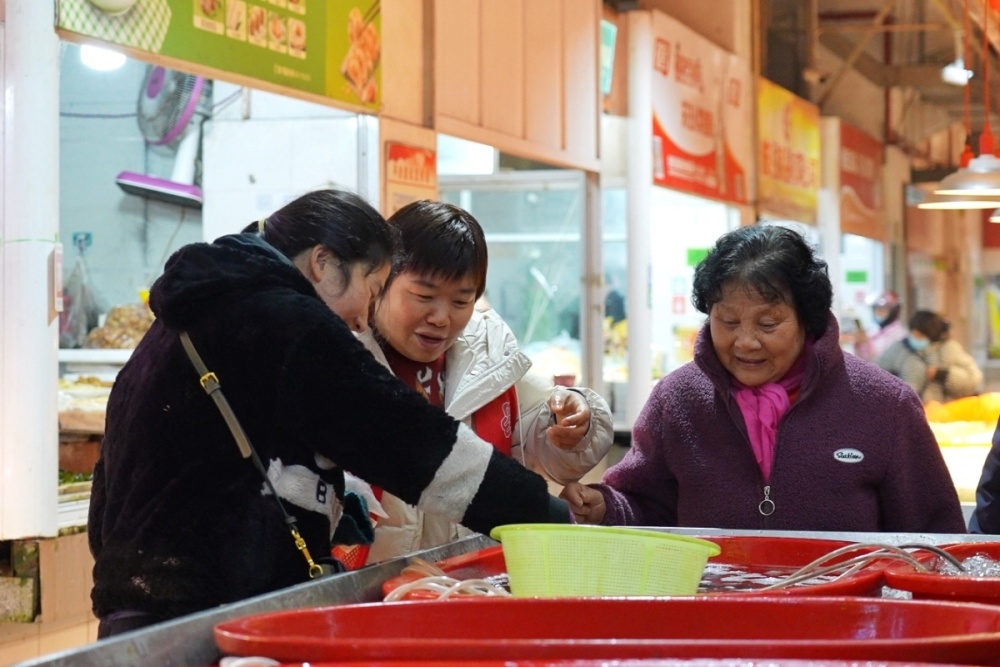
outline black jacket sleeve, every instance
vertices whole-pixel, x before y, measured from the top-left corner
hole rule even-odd
[[[347,470],[417,506],[484,533],[504,523],[570,521],[567,505],[550,497],[545,479],[501,454],[473,434],[471,430],[425,400],[382,366],[347,329],[319,325],[304,333],[285,359],[280,399],[281,411],[297,437]]]

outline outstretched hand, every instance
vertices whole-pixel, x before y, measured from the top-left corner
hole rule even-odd
[[[602,493],[591,487],[576,482],[566,485],[559,496],[568,503],[577,523],[601,524],[606,512],[606,507]]]
[[[591,416],[590,408],[584,396],[579,393],[561,388],[557,388],[549,399],[549,406],[556,423],[546,429],[546,435],[553,444],[561,449],[571,450],[575,448],[586,434],[589,429]]]

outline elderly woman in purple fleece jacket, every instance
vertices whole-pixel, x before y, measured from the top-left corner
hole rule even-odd
[[[694,273],[693,304],[709,317],[696,342],[694,359],[657,383],[633,428],[632,447],[620,463],[607,470],[600,485],[568,485],[563,492],[579,522],[624,525],[819,531],[966,532],[959,500],[918,398],[908,385],[872,364],[841,352],[837,320],[830,311],[833,293],[826,266],[798,233],[779,226],[755,225],[724,234]]]

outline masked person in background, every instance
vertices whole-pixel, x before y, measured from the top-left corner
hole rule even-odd
[[[306,548],[318,559],[340,540],[372,538],[366,508],[345,490],[344,470],[350,470],[428,513],[487,534],[496,525],[517,522],[570,522],[566,503],[550,496],[544,479],[521,466],[394,377],[353,335],[367,330],[370,309],[388,279],[395,235],[380,214],[354,193],[322,189],[303,196],[241,233],[180,248],[151,289],[150,305],[157,318],[119,374],[109,397],[106,432],[94,477],[88,525],[90,547],[95,558],[93,604],[104,637],[307,581],[313,573],[291,533],[272,489],[296,521]],[[181,343],[185,331],[205,364],[218,379],[235,416],[258,453],[270,484],[242,453],[220,410],[201,385],[210,376],[197,371]]]
[[[920,397],[924,405],[933,401],[942,402],[980,393],[983,380],[983,373],[974,360],[964,349],[959,342],[949,337],[950,324],[933,311],[919,310],[910,318],[908,337],[891,345],[878,360],[878,365],[908,383]]]
[[[374,353],[406,384],[416,389],[430,404],[469,425],[476,433],[493,444],[495,450],[561,485],[578,480],[604,457],[613,442],[612,416],[607,401],[588,388],[556,386],[551,379],[530,372],[531,362],[519,349],[515,335],[495,310],[478,311],[474,306],[485,290],[488,260],[487,246],[482,227],[469,212],[448,203],[420,200],[403,207],[388,219],[400,238],[385,292],[374,309]],[[383,516],[377,519],[374,543],[365,558],[369,563],[446,543],[471,533],[445,517],[430,515],[393,493],[378,492]],[[400,444],[418,451],[422,444],[409,440]],[[365,547],[355,547],[352,552],[364,552]]]
[[[856,330],[854,347],[856,355],[875,364],[889,346],[907,336],[907,330],[900,318],[901,310],[901,303],[899,297],[894,291],[889,290],[881,293],[869,300],[878,330],[869,335],[860,327]]]
[[[657,382],[633,427],[632,445],[620,463],[608,469],[599,485],[568,484],[562,492],[580,522],[620,525],[780,530],[962,533],[965,527],[958,496],[918,398],[903,382],[875,366],[841,350],[837,320],[830,310],[834,294],[825,264],[798,233],[779,226],[753,225],[724,234],[695,270],[692,299],[697,310],[709,316],[695,343],[695,359]]]

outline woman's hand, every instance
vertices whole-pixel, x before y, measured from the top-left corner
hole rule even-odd
[[[600,524],[605,516],[606,508],[603,496],[600,491],[577,482],[572,482],[566,485],[559,496],[568,503],[577,523],[583,523]]]
[[[556,423],[546,429],[546,434],[549,440],[559,449],[572,450],[578,445],[589,429],[591,415],[589,406],[584,396],[577,392],[557,388],[549,399],[549,406]]]

